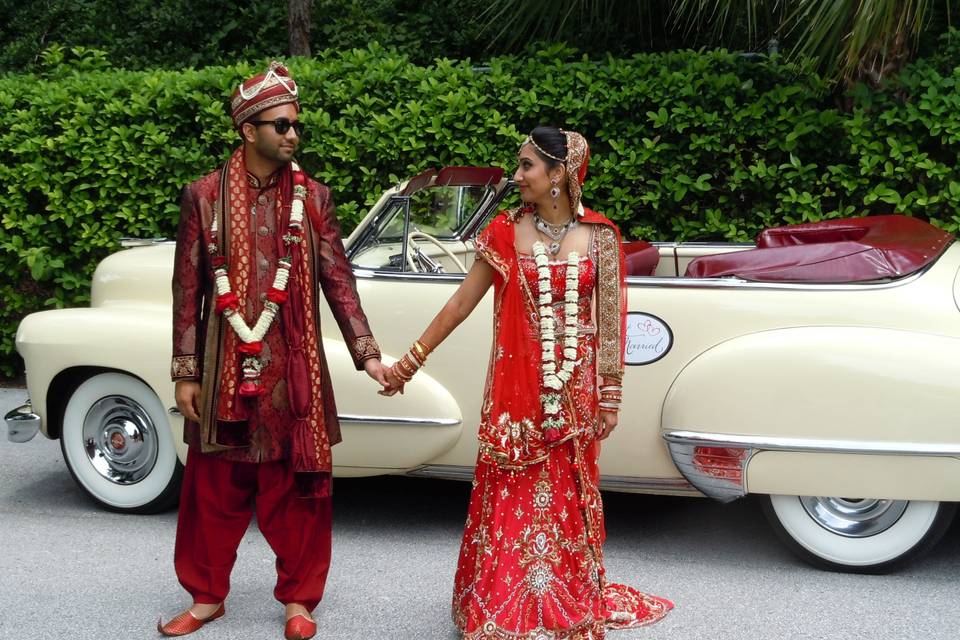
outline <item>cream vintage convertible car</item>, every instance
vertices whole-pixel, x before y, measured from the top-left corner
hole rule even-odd
[[[629,283],[628,360],[621,425],[602,453],[603,484],[608,490],[712,497],[725,501],[756,493],[777,533],[801,557],[822,567],[875,573],[892,569],[932,548],[952,521],[960,491],[960,249],[951,236],[911,217],[885,216],[772,229],[761,234],[756,245],[628,242]],[[90,308],[43,311],[23,319],[16,344],[25,361],[31,403],[6,415],[10,440],[25,443],[40,429],[48,438],[59,438],[68,468],[82,488],[103,506],[120,511],[152,512],[173,504],[185,454],[169,376],[172,242],[147,242],[105,258],[94,275]],[[387,358],[400,356],[456,288],[474,258],[472,240],[513,187],[498,168],[453,168],[424,173],[386,192],[345,242],[370,321]],[[335,452],[335,472],[342,477],[392,473],[469,480],[475,457],[479,405],[491,340],[491,297],[445,342],[402,397],[381,398],[368,378],[355,372],[329,311],[321,318],[345,435]]]

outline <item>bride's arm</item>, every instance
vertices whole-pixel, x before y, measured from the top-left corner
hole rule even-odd
[[[471,313],[486,293],[493,282],[494,270],[486,261],[477,258],[460,286],[434,318],[417,341],[429,352],[438,347]],[[398,365],[394,364],[387,373],[387,379],[390,385],[383,395],[392,395],[399,389],[402,393],[404,371],[400,371],[398,377]]]
[[[420,342],[428,346],[431,350],[436,348],[448,337],[450,333],[466,319],[479,303],[493,282],[494,269],[483,259],[476,259],[465,279],[420,337]]]

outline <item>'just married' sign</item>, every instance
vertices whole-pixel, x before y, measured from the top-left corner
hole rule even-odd
[[[673,341],[673,335],[668,325],[661,319],[651,314],[636,312],[631,312],[627,314],[626,327],[626,344],[625,363],[631,365],[643,365],[652,363],[664,357],[671,348]]]

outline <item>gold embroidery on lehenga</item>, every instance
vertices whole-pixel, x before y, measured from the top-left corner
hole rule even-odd
[[[493,267],[504,280],[508,279],[509,267],[504,259],[494,250],[488,245],[484,238],[484,234],[480,234],[475,241],[475,247],[476,257],[485,261]]]
[[[598,344],[597,369],[599,375],[613,379],[622,379],[623,372],[621,358],[621,297],[620,250],[615,231],[605,225],[597,231],[599,270],[597,287],[598,295],[597,340]]]
[[[571,210],[576,213],[581,207],[582,186],[579,177],[581,168],[586,158],[588,145],[585,138],[578,133],[570,131],[563,131],[566,137],[567,149],[566,169],[568,173],[567,188]]]
[[[516,207],[506,211],[506,216],[509,221],[513,223],[517,222],[522,218],[524,214],[521,208]]]

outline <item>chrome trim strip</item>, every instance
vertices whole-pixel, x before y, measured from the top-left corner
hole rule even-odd
[[[602,489],[610,490],[629,491],[648,490],[678,492],[697,496],[698,491],[690,482],[683,478],[638,477],[601,475],[600,480],[600,485]]]
[[[456,282],[461,281],[465,278],[466,274],[449,273],[437,273],[405,272],[387,271],[373,270],[368,268],[354,267],[353,271],[355,278],[370,279],[382,279],[406,281],[424,281],[428,282],[432,281],[437,282],[447,281]]]
[[[453,465],[427,465],[408,471],[406,475],[417,477],[443,479],[465,481],[472,481],[474,476],[474,468],[465,466]]]
[[[150,246],[164,244],[175,245],[175,240],[168,239],[165,237],[145,238],[121,237],[120,242],[121,248],[130,248],[142,246]]]
[[[368,416],[345,414],[341,414],[338,416],[340,423],[355,423],[378,424],[429,426],[456,426],[462,424],[462,420],[443,418],[412,418],[381,416]]]
[[[902,442],[860,441],[736,435],[686,431],[665,431],[662,436],[668,443],[700,446],[750,448],[760,450],[875,455],[904,455],[950,457],[960,457],[960,443],[926,444]]]
[[[462,420],[439,418],[399,418],[384,416],[367,416],[346,414],[342,414],[337,417],[341,423],[349,423],[383,424],[404,425],[429,426],[454,426],[462,424]],[[182,417],[181,413],[175,406],[168,409],[168,413],[173,416]]]
[[[41,425],[41,417],[32,411],[32,406],[29,402],[6,413],[4,418],[8,431],[7,435],[10,442],[19,444],[28,442],[36,436],[40,429]]]
[[[613,476],[601,475],[600,482],[601,488],[607,490],[633,491],[648,490],[676,492],[695,495],[699,492],[690,483],[681,478]],[[433,478],[466,481],[472,481],[474,477],[474,467],[455,465],[426,465],[410,471],[406,475],[418,477]]]
[[[746,250],[756,248],[756,244],[751,242],[737,242],[733,243],[706,241],[685,241],[681,242],[668,242],[650,243],[659,246],[671,246],[676,249],[691,248],[703,249],[704,248],[715,248],[720,249],[733,248],[737,250]]]
[[[401,205],[403,213],[403,237],[401,249],[401,254],[400,269],[404,270],[408,267],[407,260],[408,260],[410,227],[411,223],[410,216],[410,195],[403,196],[394,196],[394,198],[400,198]],[[379,228],[374,231],[380,232]]]

